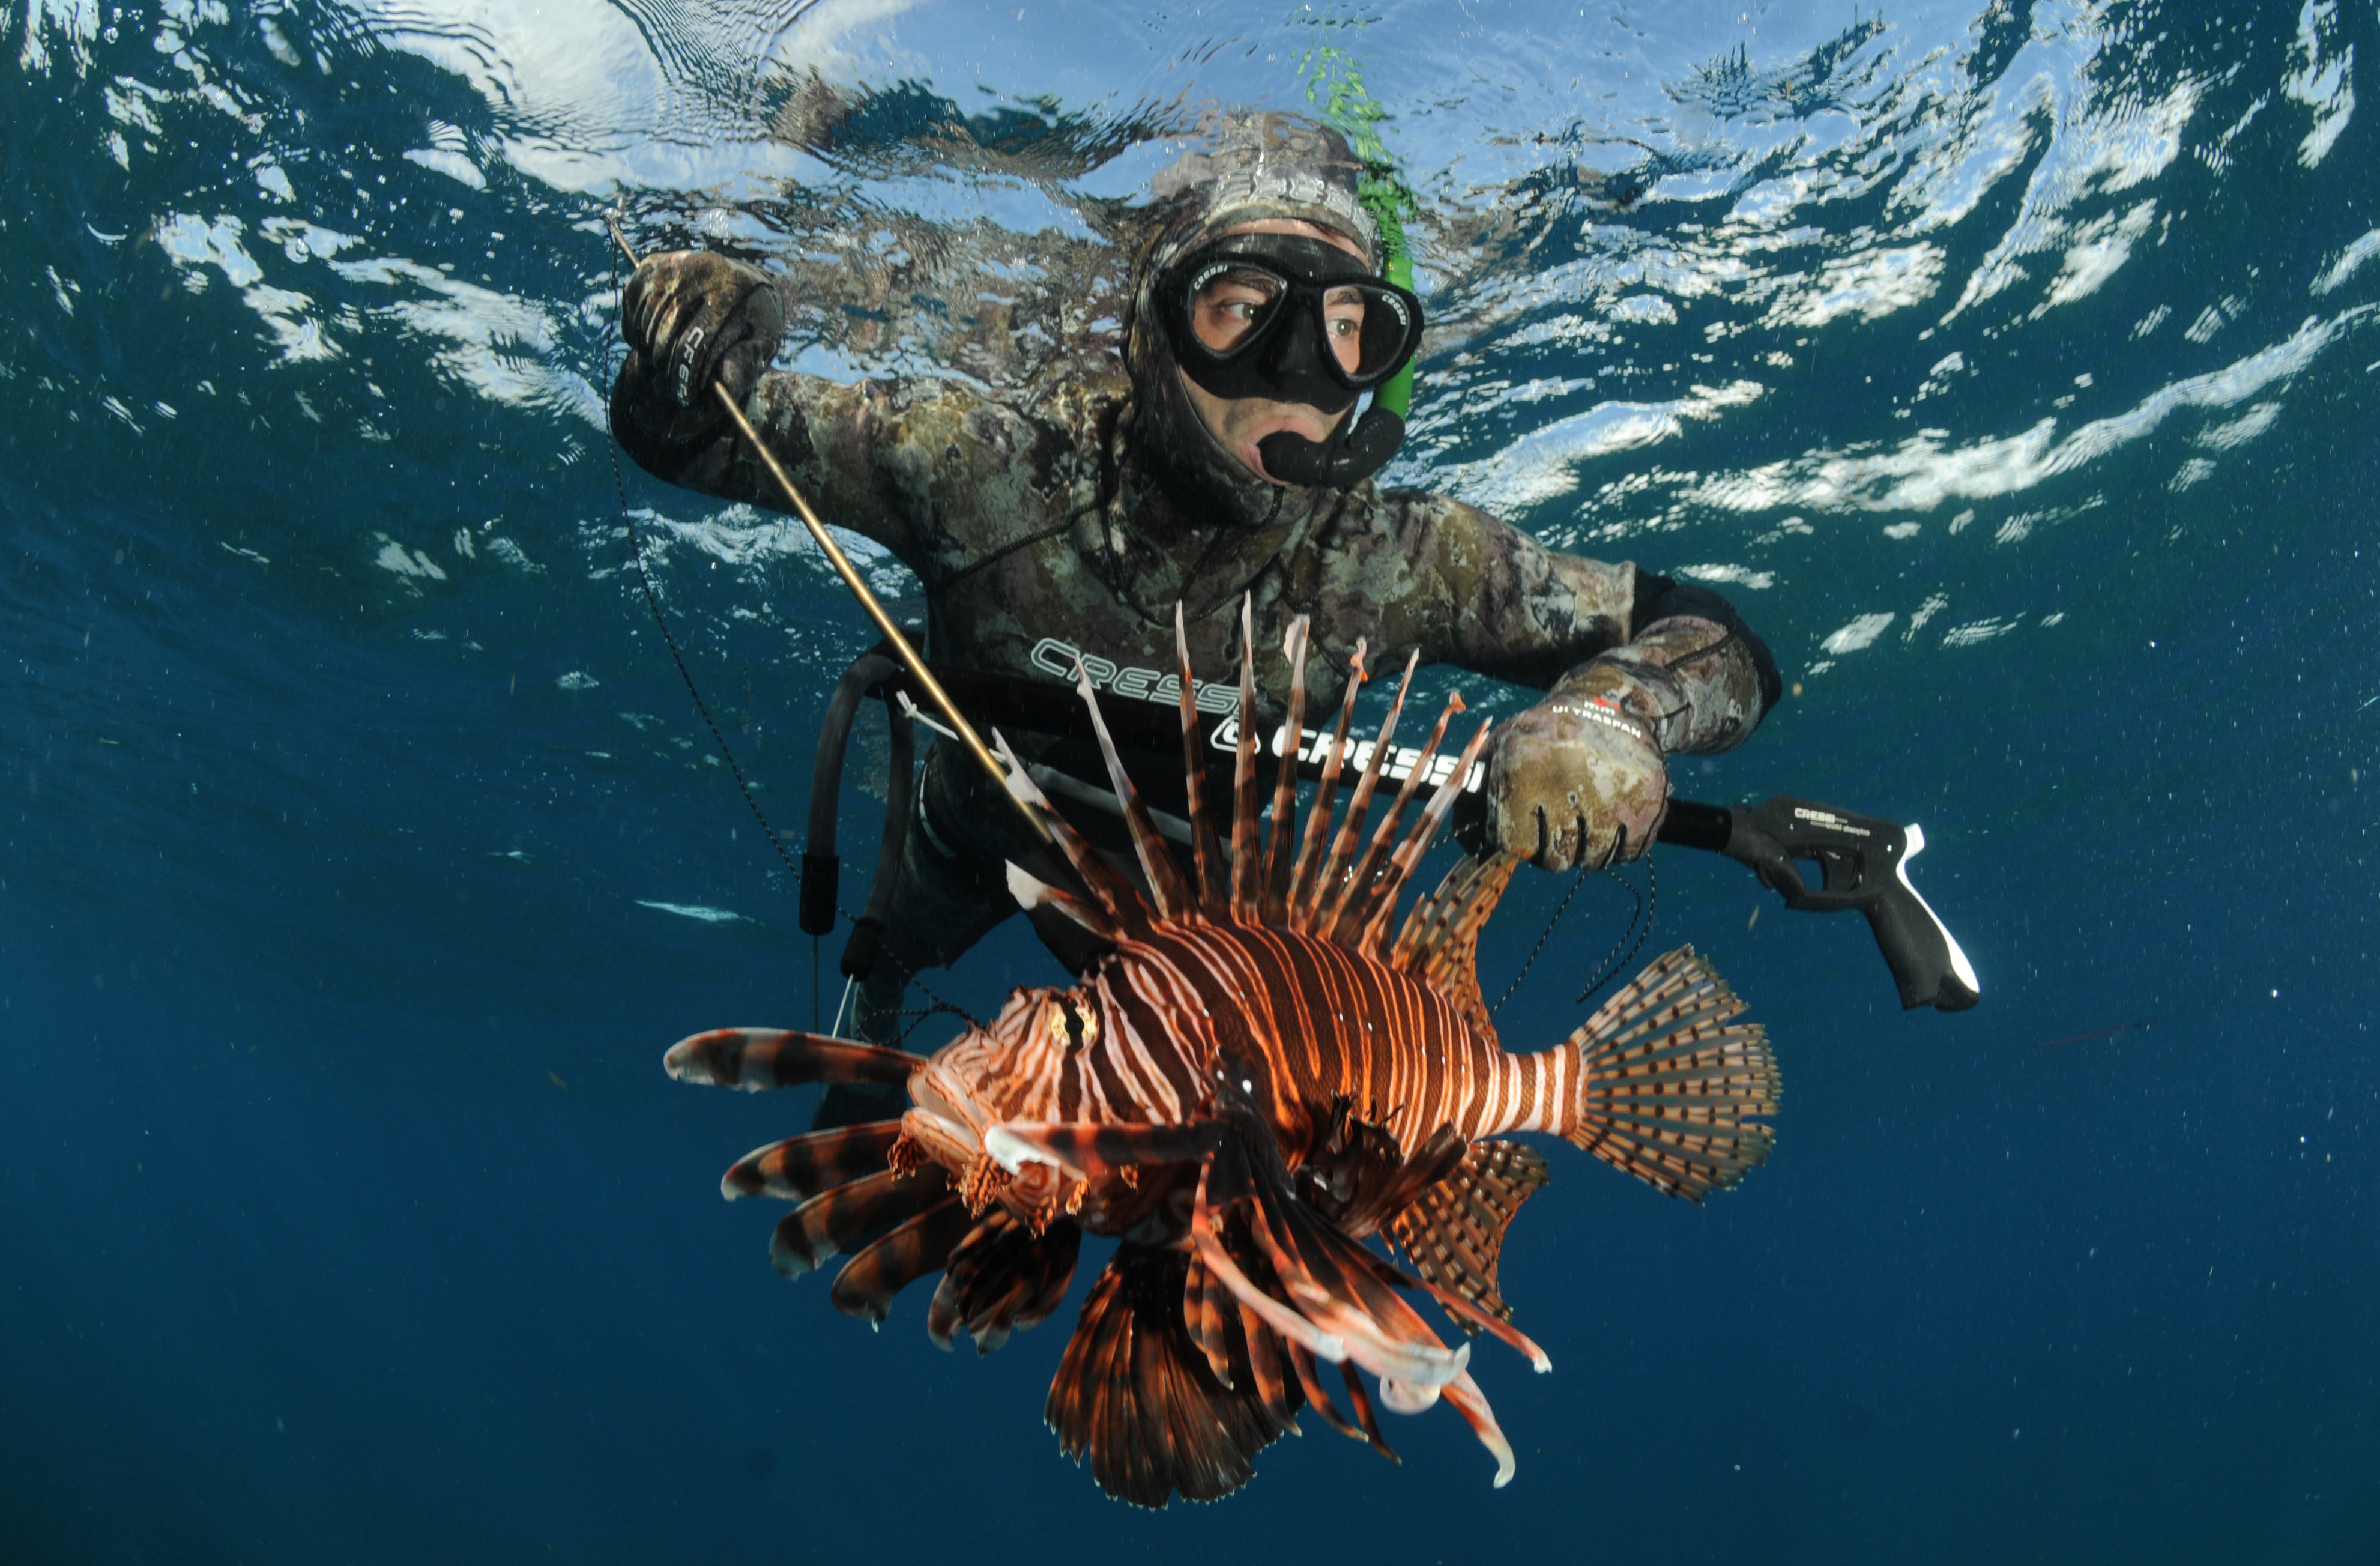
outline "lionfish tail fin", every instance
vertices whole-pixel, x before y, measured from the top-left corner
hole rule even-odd
[[[1451,1293],[1500,1321],[1509,1322],[1513,1312],[1498,1291],[1500,1256],[1509,1227],[1523,1204],[1549,1180],[1547,1159],[1535,1148],[1510,1141],[1486,1141],[1471,1145],[1459,1166],[1389,1221],[1387,1232],[1417,1274],[1443,1297]]]
[[[1576,1092],[1562,1134],[1576,1145],[1670,1195],[1700,1202],[1713,1190],[1732,1185],[1770,1153],[1774,1130],[1753,1117],[1775,1114],[1779,1083],[1775,1061],[1761,1025],[1737,1022],[1744,1005],[1692,947],[1682,947],[1657,959],[1609,1000],[1565,1044],[1577,1051]]]
[[[1175,1493],[1197,1501],[1220,1500],[1253,1477],[1253,1457],[1291,1427],[1260,1390],[1242,1337],[1236,1362],[1232,1357],[1236,1314],[1216,1329],[1226,1335],[1220,1349],[1227,1366],[1247,1370],[1227,1387],[1214,1371],[1210,1349],[1195,1340],[1184,1308],[1193,1259],[1181,1250],[1122,1244],[1091,1291],[1050,1388],[1044,1416],[1068,1457],[1089,1460],[1094,1478],[1108,1495],[1146,1508],[1162,1509]]]

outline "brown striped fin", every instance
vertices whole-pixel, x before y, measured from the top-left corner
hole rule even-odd
[[[1232,1390],[1219,1382],[1184,1318],[1183,1303],[1189,1259],[1181,1250],[1123,1244],[1092,1289],[1050,1389],[1044,1414],[1068,1457],[1088,1461],[1095,1479],[1107,1494],[1145,1508],[1163,1508],[1175,1493],[1192,1500],[1215,1500],[1236,1490],[1253,1475],[1253,1458],[1288,1429],[1254,1389],[1252,1377]]]
[[[1359,637],[1350,659],[1350,669],[1338,719],[1324,760],[1314,802],[1308,812],[1287,899],[1288,927],[1302,931],[1307,928],[1311,891],[1325,844],[1329,840],[1354,708],[1362,686],[1367,677],[1365,667],[1367,640]]]
[[[1251,595],[1244,595],[1241,618],[1242,660],[1232,827],[1231,917],[1245,924],[1257,923],[1259,913],[1260,853],[1258,845],[1257,791],[1255,780],[1256,731],[1258,725],[1256,699]]]
[[[1389,959],[1390,965],[1432,986],[1459,1008],[1475,1035],[1486,1044],[1495,1045],[1499,1037],[1479,987],[1476,965],[1478,934],[1498,905],[1521,861],[1516,856],[1500,852],[1485,856],[1460,859],[1432,893],[1416,903],[1402,929]]]
[[[886,1168],[890,1149],[901,1132],[898,1121],[882,1121],[815,1133],[772,1143],[746,1155],[728,1170],[722,1182],[722,1195],[731,1200],[745,1196],[762,1196],[797,1203],[846,1182]]]
[[[1699,1202],[1711,1191],[1730,1185],[1770,1154],[1774,1129],[1752,1117],[1775,1113],[1779,1086],[1777,1067],[1761,1025],[1736,1022],[1745,1007],[1712,969],[1687,946],[1657,959],[1606,1002],[1568,1041],[1579,1055],[1578,1092],[1566,1138],[1670,1195]]]
[[[1278,927],[1286,922],[1286,896],[1294,862],[1288,849],[1293,834],[1295,797],[1305,702],[1305,661],[1308,649],[1309,618],[1301,614],[1293,620],[1284,637],[1283,653],[1292,669],[1292,684],[1273,800],[1272,823],[1264,858],[1262,877],[1262,922]]]
[[[1002,1345],[1014,1330],[1037,1325],[1062,1302],[1079,1254],[1081,1229],[1069,1220],[1054,1220],[1038,1236],[1004,1208],[993,1207],[975,1223],[950,1256],[944,1277],[929,1309],[928,1332],[937,1345],[948,1350],[956,1332],[965,1331],[973,1341],[978,1354],[988,1354]]]
[[[757,1092],[819,1082],[905,1085],[912,1072],[927,1063],[924,1058],[900,1050],[796,1031],[756,1028],[721,1028],[693,1035],[673,1045],[664,1054],[664,1069],[673,1079]]]
[[[1001,1166],[1014,1174],[1025,1162],[1045,1163],[1072,1179],[1084,1180],[1131,1166],[1190,1161],[1206,1156],[1220,1141],[1221,1128],[1210,1120],[1186,1124],[1075,1122],[1050,1123],[1007,1122],[988,1128],[983,1147]]]
[[[1316,932],[1327,929],[1339,896],[1347,868],[1355,852],[1364,822],[1386,758],[1392,752],[1395,729],[1418,664],[1418,649],[1410,655],[1397,692],[1390,704],[1333,840],[1328,857],[1310,888],[1305,911],[1305,922],[1297,928]]]
[[[1116,751],[1086,667],[1078,657],[1076,666],[1078,690],[1088,711],[1114,795],[1121,804],[1137,860],[1154,895],[1160,917],[1184,918],[1194,910],[1187,887]]]
[[[844,1313],[880,1324],[889,1314],[890,1302],[898,1293],[918,1279],[941,1269],[974,1221],[958,1197],[950,1196],[892,1228],[890,1232],[859,1251],[839,1272],[830,1292],[831,1303]]]
[[[1523,1203],[1548,1182],[1547,1159],[1532,1147],[1508,1141],[1474,1143],[1454,1172],[1427,1189],[1387,1224],[1387,1231],[1415,1271],[1427,1283],[1458,1295],[1500,1320],[1509,1321],[1513,1312],[1498,1292],[1498,1264],[1508,1228]]]
[[[1223,870],[1220,843],[1204,801],[1205,755],[1195,695],[1196,685],[1187,647],[1184,607],[1178,601],[1174,608],[1188,819],[1192,827],[1196,890],[1202,911],[1219,917],[1228,904],[1220,884]]]
[[[779,1272],[789,1279],[801,1277],[836,1255],[853,1248],[876,1229],[907,1220],[937,1204],[949,1194],[949,1183],[939,1165],[929,1164],[908,1175],[887,1170],[831,1189],[801,1204],[777,1224],[771,1242],[771,1258]]]

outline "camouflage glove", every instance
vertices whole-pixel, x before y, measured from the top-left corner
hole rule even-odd
[[[678,251],[650,256],[641,262],[623,293],[621,327],[631,354],[620,384],[639,388],[639,423],[670,426],[651,432],[665,442],[682,441],[708,428],[721,414],[711,385],[721,382],[741,405],[773,358],[783,332],[783,310],[768,277],[755,268],[704,251]]]
[[[1631,668],[1599,661],[1564,679],[1547,700],[1510,720],[1496,747],[1488,779],[1491,827],[1498,845],[1551,871],[1637,858],[1647,849],[1666,812],[1669,786],[1665,759],[1644,711],[1650,693]]]

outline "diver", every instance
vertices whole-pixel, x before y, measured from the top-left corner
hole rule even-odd
[[[1501,727],[1488,763],[1486,831],[1548,871],[1635,858],[1650,845],[1669,801],[1668,758],[1736,747],[1779,698],[1770,651],[1718,593],[1638,569],[1550,551],[1523,531],[1451,498],[1375,485],[1402,431],[1388,408],[1355,407],[1409,362],[1421,342],[1420,303],[1383,276],[1382,232],[1357,192],[1361,166],[1338,133],[1291,115],[1222,115],[1209,137],[1155,178],[1148,228],[1136,241],[1121,364],[1001,398],[947,379],[868,379],[852,385],[771,369],[785,319],[777,289],[800,285],[700,250],[652,255],[638,264],[622,301],[628,354],[611,395],[612,425],[626,452],[657,478],[724,498],[783,510],[780,493],[720,408],[711,383],[722,382],[825,517],[889,549],[923,584],[929,654],[939,665],[1072,687],[1078,663],[1109,698],[1177,703],[1175,616],[1180,604],[1194,667],[1222,676],[1196,694],[1203,710],[1236,710],[1242,595],[1252,596],[1262,714],[1278,722],[1290,679],[1281,637],[1294,615],[1310,615],[1309,700],[1329,711],[1360,637],[1370,672],[1394,677],[1411,653],[1548,693]],[[935,745],[924,766],[880,959],[857,989],[856,1035],[892,1042],[909,976],[953,961],[1015,909],[1004,866],[1031,846],[1015,815],[953,746]],[[1023,758],[1065,766],[1061,744],[1003,728]],[[829,1102],[821,1124],[863,1112]]]

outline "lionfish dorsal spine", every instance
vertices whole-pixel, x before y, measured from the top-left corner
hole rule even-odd
[[[1258,887],[1260,858],[1257,839],[1257,796],[1255,780],[1255,730],[1257,722],[1252,609],[1252,595],[1244,595],[1241,611],[1241,671],[1235,757],[1232,832],[1231,914],[1238,922],[1255,924],[1259,912]]]
[[[1385,758],[1390,753],[1396,726],[1417,668],[1419,653],[1417,649],[1409,657],[1402,677],[1332,841],[1330,851],[1308,894],[1305,929],[1327,932],[1330,922],[1328,911],[1335,905],[1334,894],[1354,853],[1362,822],[1367,811]]]
[[[1292,683],[1273,796],[1272,823],[1262,868],[1262,917],[1268,925],[1286,923],[1286,898],[1293,864],[1290,849],[1295,818],[1295,798],[1306,696],[1305,668],[1310,625],[1308,616],[1299,615],[1293,620],[1283,639],[1283,653],[1292,670]]]
[[[1131,780],[1111,738],[1086,667],[1078,657],[1076,663],[1077,688],[1088,711],[1110,782],[1123,810],[1137,862],[1151,889],[1160,917],[1179,920],[1193,912],[1195,904],[1172,858]]]
[[[1090,901],[1125,933],[1148,926],[1149,910],[1138,892],[1066,822],[1034,782],[1027,769],[997,728],[992,734],[994,748],[1007,769],[1006,785],[1012,795],[1038,813],[1054,843],[1088,893]]]
[[[1196,695],[1196,683],[1187,645],[1184,606],[1178,600],[1175,606],[1175,627],[1179,674],[1178,678],[1188,818],[1191,826],[1196,901],[1208,913],[1221,912],[1216,877],[1220,868],[1220,844],[1205,803],[1205,758]]]
[[[1398,841],[1397,833],[1404,814],[1424,776],[1434,762],[1447,727],[1462,706],[1460,694],[1452,694],[1433,726],[1432,733],[1402,782],[1388,811],[1373,829],[1362,856],[1349,875],[1320,928],[1329,939],[1352,947],[1374,909],[1380,868]]]
[[[1351,658],[1347,683],[1312,807],[1308,811],[1287,898],[1287,914],[1290,927],[1303,932],[1310,922],[1306,906],[1319,858],[1329,836],[1356,699],[1366,675],[1364,662],[1367,648],[1366,638],[1358,637]]]
[[[1493,729],[1493,720],[1485,720],[1446,779],[1438,786],[1413,829],[1390,856],[1389,876],[1359,935],[1359,945],[1366,951],[1376,951],[1384,941],[1387,923],[1419,862],[1437,837],[1464,781],[1486,747]],[[1413,776],[1420,778],[1426,767],[1417,761]],[[1459,696],[1449,706],[1455,709]]]

